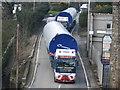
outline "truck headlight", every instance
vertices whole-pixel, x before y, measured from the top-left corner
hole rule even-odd
[[[58,73],[55,73],[55,78],[57,79],[61,79],[62,75]]]
[[[74,80],[76,76],[76,74],[73,74],[69,75],[70,80]]]

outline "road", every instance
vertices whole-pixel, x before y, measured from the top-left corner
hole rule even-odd
[[[95,88],[99,89],[100,88],[97,81],[95,80],[97,79],[93,72],[92,67],[88,58],[87,55],[86,41],[86,37],[84,36],[80,36],[78,35],[79,25],[77,24],[73,30],[72,32],[74,32],[72,34],[76,40],[78,44],[79,48],[79,52],[81,56],[83,63],[84,64],[88,79],[90,88]]]
[[[79,61],[79,65],[77,69],[77,73],[76,82],[74,84],[66,83],[55,83],[54,80],[53,69],[51,67],[48,53],[47,52],[46,46],[45,42],[44,37],[41,37],[40,45],[38,49],[39,49],[38,52],[39,50],[38,54],[39,58],[38,56],[38,65],[34,81],[31,87],[32,88],[87,88],[86,86],[86,82],[84,74],[81,63]]]
[[[44,38],[42,35],[39,41],[37,53],[37,63],[38,65],[36,69],[36,73],[34,77],[33,82],[29,88],[60,88],[58,89],[63,88],[88,88],[87,83],[88,83],[89,83],[91,87],[96,88],[96,87],[98,88],[97,84],[94,79],[94,77],[91,72],[93,72],[90,69],[89,60],[86,58],[84,57],[87,57],[86,46],[85,47],[86,43],[84,38],[83,40],[77,35],[77,31],[79,27],[78,28],[78,23],[77,24],[77,25],[72,32],[73,35],[77,41],[79,48],[79,52],[81,49],[82,53],[80,52],[82,58],[84,59],[83,64],[82,66],[80,58],[78,55],[77,58],[79,61],[79,66],[77,67],[77,71],[76,82],[74,84],[68,83],[60,83],[54,82],[54,77],[53,70],[51,66],[49,58],[49,54],[47,53],[47,49]],[[84,69],[83,71],[83,65],[85,65]],[[88,72],[87,73],[85,69],[87,69]],[[87,75],[88,73],[89,75],[89,76]],[[79,22],[80,21],[76,21],[78,22]],[[85,76],[86,73],[86,78]],[[78,19],[78,17],[76,18]],[[86,81],[88,80],[88,82]]]

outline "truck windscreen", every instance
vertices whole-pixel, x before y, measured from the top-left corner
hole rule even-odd
[[[60,67],[75,67],[76,65],[75,60],[73,59],[60,59],[57,61],[57,65],[55,66]]]
[[[67,22],[61,22],[64,27],[67,28],[68,24]]]
[[[71,59],[59,59],[56,64],[56,72],[63,73],[75,73],[76,71],[76,65],[75,60]]]

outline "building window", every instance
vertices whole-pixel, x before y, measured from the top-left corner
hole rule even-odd
[[[111,29],[111,24],[107,24],[107,29]]]

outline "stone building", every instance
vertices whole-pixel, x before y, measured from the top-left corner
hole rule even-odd
[[[88,54],[89,58],[92,63],[97,65],[97,73],[100,85],[104,85],[102,86],[106,88],[112,87],[110,88],[120,88],[120,1],[119,3],[117,2],[115,3],[114,1],[113,6],[113,14],[100,14],[102,13],[94,14],[90,14],[89,24],[88,41],[87,43],[89,48],[88,49]],[[109,50],[105,52],[105,55],[104,54],[104,41],[103,41],[105,36],[111,37],[111,41],[109,38],[107,41],[107,42],[109,41],[110,42],[106,44],[106,46],[105,50],[109,48]],[[107,57],[108,59],[107,61],[107,65],[106,62],[105,64],[106,60],[104,62],[103,56],[108,56]]]
[[[109,77],[110,73],[109,75],[110,70],[109,72],[110,68],[109,62],[110,54],[109,56],[110,52],[110,47],[108,47],[108,45],[110,46],[110,43],[106,43],[104,44],[103,45],[104,37],[108,37],[108,38],[107,41],[108,42],[108,41],[111,42],[110,40],[111,40],[112,30],[112,14],[100,13],[96,13],[92,14],[91,12],[90,16],[89,25],[90,29],[89,27],[89,40],[88,45],[89,43],[89,48],[88,52],[89,58],[93,64],[96,64],[97,66],[96,71],[97,69],[97,74],[99,82],[99,84],[104,86],[107,87],[109,86],[109,81],[110,77],[109,79],[110,75]],[[105,52],[103,52],[103,46],[106,44],[106,48],[104,48],[108,50]],[[103,61],[102,57],[103,56],[101,55],[106,56],[106,53],[108,57],[107,58],[109,59],[104,59],[106,58],[105,56]],[[111,39],[109,40],[108,40],[109,38]],[[102,54],[105,53],[104,55]]]

